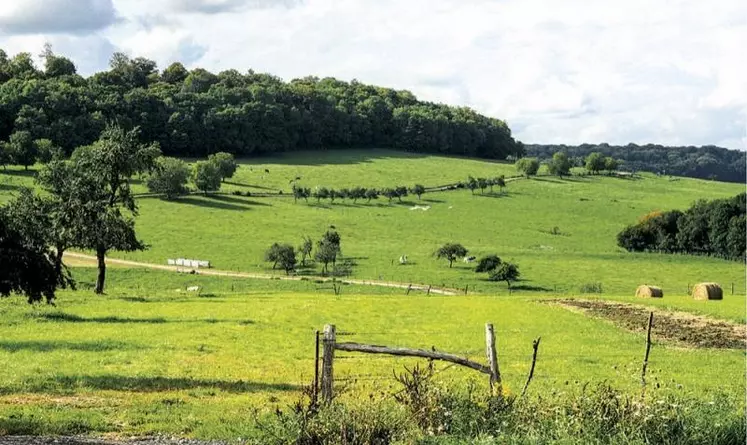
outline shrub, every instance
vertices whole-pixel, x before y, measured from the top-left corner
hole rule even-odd
[[[592,282],[594,283],[589,283],[583,284],[580,288],[580,293],[589,293],[600,294],[603,292],[602,283],[600,282]]]
[[[500,258],[497,255],[493,254],[480,259],[476,267],[475,271],[478,273],[486,272],[490,272],[494,270],[499,267],[502,262]]]
[[[186,163],[180,159],[162,156],[156,159],[154,169],[147,179],[146,184],[149,190],[153,193],[163,194],[168,199],[172,199],[176,197],[187,193],[186,185],[189,177],[189,169]]]

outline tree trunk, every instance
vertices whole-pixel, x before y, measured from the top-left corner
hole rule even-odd
[[[56,254],[54,259],[55,263],[54,265],[55,269],[55,273],[57,277],[59,277],[61,273],[62,263],[62,258],[65,250],[59,247],[56,247]]]
[[[105,282],[106,268],[105,257],[106,251],[103,247],[99,247],[96,253],[98,264],[98,272],[95,290],[95,294],[103,294]]]
[[[453,260],[450,259],[449,262],[449,267],[452,268]]]

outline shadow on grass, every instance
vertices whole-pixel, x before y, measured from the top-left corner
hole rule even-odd
[[[221,195],[207,195],[199,198],[195,197],[184,197],[174,202],[208,208],[212,208],[224,210],[250,210],[254,206],[271,206],[271,204]]]
[[[234,381],[211,379],[199,379],[175,377],[127,376],[111,374],[98,376],[80,375],[58,376],[43,381],[32,381],[23,385],[22,390],[35,393],[39,393],[63,390],[75,390],[81,388],[89,388],[99,390],[142,392],[157,392],[211,388],[233,393],[243,393],[277,391],[297,391],[303,388],[299,385],[283,383],[270,383],[238,380]],[[13,388],[1,388],[0,392],[7,392]]]
[[[113,341],[81,342],[53,341],[0,341],[0,349],[9,352],[16,352],[24,350],[39,352],[48,352],[58,350],[62,350],[92,352],[97,352],[115,350],[135,349],[135,347],[126,343]],[[138,346],[137,349],[143,349]]]
[[[260,206],[270,206],[272,205],[265,202],[250,200],[244,198],[240,198],[232,196],[214,194],[212,195],[208,195],[208,198],[213,200],[227,203],[231,203],[239,205]]]
[[[234,186],[247,188],[251,188],[263,190],[267,190],[275,192],[277,191],[277,188],[267,187],[258,185],[241,183],[232,181],[225,181],[224,184],[232,185]]]
[[[23,188],[21,187],[23,186],[12,184],[1,184],[0,182],[0,192],[9,191],[18,191]]]
[[[487,192],[489,193],[481,194],[476,194],[475,196],[486,198],[510,198],[512,194],[511,194],[507,192],[502,193],[498,192]]]
[[[11,176],[32,177],[36,176],[37,171],[33,169],[28,169],[30,170],[10,170],[0,171],[0,174]]]
[[[445,203],[446,201],[438,199],[426,198],[425,198],[421,200],[422,202],[435,203]]]
[[[177,323],[230,323],[253,324],[253,320],[227,319],[217,319],[213,318],[203,319],[172,319],[168,320],[162,317],[152,318],[136,318],[112,316],[87,318],[72,314],[58,312],[56,313],[48,313],[36,315],[36,317],[47,321],[57,322],[80,323],[124,324],[154,324]]]
[[[511,288],[512,291],[521,291],[544,292],[552,292],[555,290],[541,286],[538,286],[526,284],[520,284],[518,285],[512,285]]]

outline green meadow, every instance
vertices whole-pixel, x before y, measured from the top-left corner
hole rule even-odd
[[[60,291],[57,307],[29,307],[21,297],[0,300],[0,434],[93,434],[142,435],[163,433],[204,438],[236,439],[253,435],[255,412],[286,408],[312,380],[314,369],[314,332],[330,322],[345,334],[339,340],[443,350],[484,362],[484,323],[496,324],[501,371],[509,393],[520,392],[530,365],[533,338],[542,337],[536,373],[530,391],[532,397],[581,391],[586,383],[605,381],[632,393],[640,390],[640,367],[645,347],[645,335],[546,301],[574,297],[642,304],[661,311],[675,310],[745,324],[745,269],[742,263],[697,256],[626,253],[616,245],[615,234],[651,210],[686,209],[694,200],[730,197],[744,190],[742,185],[645,174],[635,180],[603,176],[548,177],[511,180],[503,192],[452,190],[396,200],[296,202],[289,195],[293,179],[305,187],[378,187],[447,184],[473,177],[515,176],[512,164],[378,150],[302,153],[242,161],[235,177],[225,182],[221,194],[186,196],[171,202],[148,196],[139,199],[138,234],[151,248],[139,253],[110,253],[116,258],[164,264],[168,258],[185,257],[211,261],[216,269],[284,275],[263,261],[263,253],[274,241],[298,245],[304,235],[316,239],[332,225],[341,234],[343,255],[354,262],[350,277],[470,289],[467,295],[439,296],[382,287],[347,285],[336,296],[330,284],[315,281],[318,265],[302,271],[309,279],[292,281],[216,277],[110,266],[106,296],[96,296],[91,289],[96,269],[78,266],[71,268],[79,289]],[[695,348],[655,337],[648,371],[652,397],[690,394],[707,400],[723,392],[742,404],[745,387],[744,350]],[[422,362],[408,359],[340,353],[335,371],[344,400],[390,395],[398,387],[391,373]],[[510,292],[505,283],[490,283],[469,264],[437,260],[432,253],[445,242],[460,242],[478,257],[492,253],[519,265],[522,277]],[[12,168],[0,173],[0,202],[9,200],[21,186],[33,186],[33,172]],[[438,380],[487,388],[486,379],[469,371],[437,364]],[[718,281],[725,289],[724,301],[693,301],[687,294],[688,286],[701,281]],[[660,300],[633,299],[634,288],[643,283],[661,286],[666,296]],[[601,282],[602,294],[580,294],[581,285]],[[134,191],[145,194],[147,189],[137,180]],[[272,196],[246,196],[246,192],[276,194]],[[397,263],[403,253],[410,259],[407,265]],[[188,286],[200,286],[200,293],[186,292]]]

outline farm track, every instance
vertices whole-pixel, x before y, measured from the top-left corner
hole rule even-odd
[[[649,312],[654,312],[654,322],[652,328],[652,336],[679,343],[688,347],[703,348],[732,349],[740,349],[744,350],[747,345],[746,336],[747,331],[744,325],[737,324],[689,313],[654,308],[631,304],[603,301],[564,299],[549,302],[574,310],[579,310],[588,315],[606,319],[617,325],[634,332],[646,332]]]
[[[332,282],[332,278],[320,277],[283,276],[255,273],[224,271],[213,269],[194,269],[195,274],[200,275],[255,279],[297,281],[312,281]],[[346,279],[338,279],[337,281],[344,284],[373,286],[417,290],[427,292],[429,288],[427,285],[396,282],[389,282],[374,280]],[[123,266],[136,267],[175,272],[182,272],[186,269],[191,271],[193,269],[174,266],[164,265],[126,260],[115,259],[106,257],[107,264]],[[78,262],[92,263],[95,265],[97,260],[95,256],[71,252],[64,252],[64,258],[68,259],[72,259]],[[429,293],[441,295],[456,295],[461,291],[454,289],[435,287],[430,287]]]

